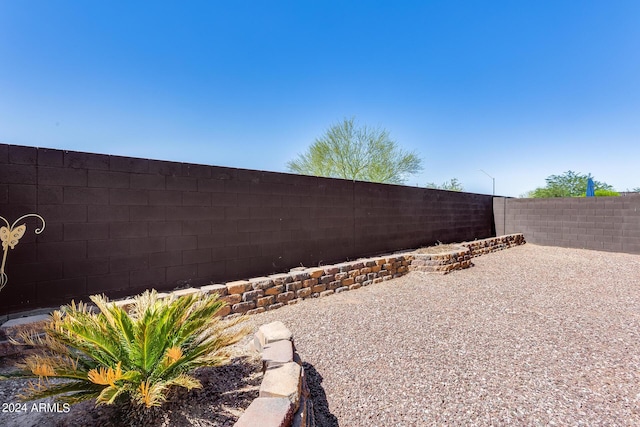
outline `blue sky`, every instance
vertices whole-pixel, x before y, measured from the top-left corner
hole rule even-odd
[[[0,0],[0,142],[14,144],[285,172],[286,162],[302,152],[333,123],[354,115],[361,124],[384,127],[403,148],[416,151],[424,160],[424,171],[406,183],[422,185],[457,177],[469,192],[491,193],[491,181],[479,168],[496,177],[496,193],[515,197],[544,183],[544,177],[570,170],[589,173],[621,190],[640,186],[640,1],[358,1],[107,2]]]

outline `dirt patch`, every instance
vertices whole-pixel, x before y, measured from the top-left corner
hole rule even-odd
[[[464,248],[458,244],[452,243],[454,244],[440,244],[427,247],[421,248],[415,251],[416,253],[425,254],[434,254],[450,252],[460,250]]]

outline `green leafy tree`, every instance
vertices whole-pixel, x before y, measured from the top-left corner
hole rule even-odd
[[[457,178],[452,178],[451,180],[443,182],[440,186],[432,182],[431,183],[427,183],[426,187],[428,188],[445,190],[452,191],[457,191],[461,192],[464,191],[464,188]]]
[[[637,192],[640,193],[640,187],[636,187],[632,189],[633,192]]]
[[[536,198],[567,197],[577,197],[584,196],[586,192],[588,178],[594,178],[589,174],[583,174],[572,171],[568,171],[560,175],[552,175],[546,178],[546,186],[537,188],[526,194],[527,197]],[[613,187],[606,183],[594,180],[594,184],[595,190],[604,190],[613,191]]]
[[[383,129],[357,126],[355,119],[351,117],[331,126],[324,135],[316,139],[306,152],[288,163],[287,167],[290,172],[307,175],[348,179],[383,183],[400,184],[404,183],[409,175],[415,174],[422,170],[422,162],[416,153],[401,150],[395,141],[390,138],[389,132]]]
[[[247,328],[229,328],[244,319],[240,318],[225,322],[215,315],[227,304],[214,295],[190,295],[179,298],[160,299],[154,290],[138,296],[128,314],[122,307],[109,302],[105,296],[91,296],[100,313],[94,313],[84,304],[72,304],[54,313],[43,337],[34,333],[21,335],[24,342],[42,350],[27,357],[20,366],[21,370],[9,377],[38,378],[30,382],[22,397],[26,400],[34,400],[53,396],[66,403],[74,403],[95,398],[97,405],[119,403],[130,408],[147,408],[161,405],[171,387],[199,388],[202,384],[189,373],[199,367],[223,365],[230,360],[229,346],[237,342],[248,332]],[[56,378],[63,381],[49,381]]]

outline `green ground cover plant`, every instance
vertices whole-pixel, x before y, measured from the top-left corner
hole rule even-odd
[[[33,378],[21,397],[26,401],[54,397],[61,402],[73,404],[88,399],[95,399],[97,405],[118,403],[141,410],[161,405],[172,387],[184,387],[189,389],[202,387],[200,382],[191,375],[196,368],[218,366],[228,363],[231,357],[230,348],[248,333],[248,328],[238,324],[245,319],[222,320],[217,314],[226,304],[215,295],[196,294],[180,297],[159,298],[155,291],[148,291],[135,298],[135,302],[128,313],[121,307],[109,302],[105,296],[92,296],[91,300],[98,309],[92,309],[85,304],[71,304],[54,313],[44,335],[24,334],[21,337],[25,344],[33,346],[39,351],[25,358],[18,371],[9,377]]]

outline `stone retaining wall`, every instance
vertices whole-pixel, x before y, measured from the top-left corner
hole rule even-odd
[[[471,258],[525,243],[524,237],[521,233],[459,244],[462,249],[442,254],[420,254],[409,252],[314,268],[298,268],[286,273],[252,279],[179,290],[160,296],[180,296],[196,293],[218,293],[228,304],[218,315],[225,316],[235,316],[258,313],[296,303],[304,298],[322,297],[399,277],[412,270],[446,273],[471,266]],[[260,388],[259,397],[253,401],[233,427],[263,426],[268,427],[315,427],[313,407],[301,362],[295,351],[292,333],[280,321],[261,326],[255,335],[253,345],[262,355],[264,377]],[[0,326],[0,356],[18,352],[19,348],[2,339],[15,338],[19,331],[27,327],[36,328],[48,321],[47,316],[34,316],[30,318],[14,319]],[[132,298],[114,302],[126,308],[133,303]]]
[[[332,265],[310,268],[296,268],[289,272],[262,277],[204,286],[199,288],[190,288],[174,291],[174,295],[180,296],[198,292],[217,293],[228,305],[220,311],[220,316],[260,313],[271,310],[309,298],[325,297],[332,294],[356,289],[404,275],[411,270],[434,272],[445,274],[451,271],[471,267],[471,258],[525,243],[523,234],[509,235],[461,243],[460,250],[436,254],[421,254],[414,252],[398,253],[391,255],[364,259]],[[125,306],[134,303],[133,298],[115,302]]]
[[[523,233],[516,233],[496,237],[460,243],[460,246],[469,248],[472,257],[477,257],[487,253],[490,253],[526,243]]]
[[[409,271],[409,266],[412,259],[412,254],[400,254],[361,260],[314,268],[297,268],[287,273],[276,274],[265,277],[259,277],[220,284],[209,285],[197,288],[190,288],[174,291],[172,294],[179,296],[195,293],[217,293],[228,305],[219,312],[221,316],[259,313],[279,308],[285,305],[294,304],[304,299],[329,296],[329,295],[355,289],[401,276]],[[132,298],[115,302],[126,308],[135,302]],[[169,296],[170,294],[161,294],[161,296]]]
[[[412,253],[413,258],[409,267],[410,270],[446,274],[451,271],[469,268],[474,264],[470,260],[481,255],[526,243],[523,234],[511,234],[497,237],[467,242],[459,244],[459,249],[442,253],[430,254]]]
[[[236,316],[260,313],[296,303],[305,299],[323,297],[399,277],[413,270],[443,274],[472,266],[471,258],[525,243],[523,234],[508,235],[462,243],[459,250],[436,254],[421,254],[414,252],[406,252],[311,268],[296,268],[287,273],[276,274],[265,277],[259,277],[219,284],[213,284],[195,288],[180,289],[169,293],[159,293],[158,297],[181,296],[197,293],[216,294],[228,304],[219,311],[218,316]],[[0,329],[0,356],[16,352],[8,341],[14,329],[13,323],[28,327],[29,321],[18,318],[5,323]],[[127,310],[136,300],[129,298],[113,302]],[[32,316],[41,322],[43,316]]]
[[[234,425],[234,427],[315,427],[314,411],[301,361],[295,350],[292,333],[282,322],[277,321],[261,326],[254,336],[254,348],[262,353],[263,370],[264,376],[260,388],[259,397],[254,400]]]

